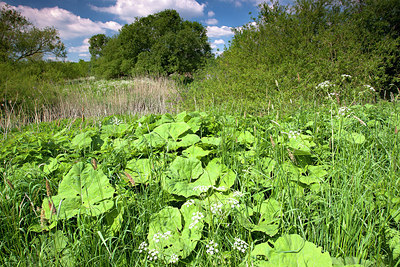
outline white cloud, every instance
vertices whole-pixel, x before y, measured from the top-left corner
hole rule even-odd
[[[141,17],[145,16],[167,9],[174,9],[178,11],[183,18],[190,18],[195,17],[202,16],[205,8],[206,4],[200,4],[195,0],[138,0],[134,1],[130,0],[117,0],[115,5],[107,7],[100,7],[92,6],[93,10],[110,13],[120,16],[119,17],[123,20],[129,23],[133,22],[136,17]]]
[[[214,41],[214,44],[219,45],[225,44],[225,41],[222,39],[218,39]]]
[[[88,53],[89,51],[89,38],[85,38],[87,39],[84,39],[82,43],[84,43],[81,46],[71,47],[68,49],[68,52],[73,53]]]
[[[18,11],[36,26],[40,28],[47,27],[55,27],[59,32],[59,36],[63,39],[70,39],[78,37],[83,37],[100,33],[105,33],[107,29],[110,30],[116,31],[122,27],[119,23],[113,21],[103,22],[95,22],[89,19],[78,16],[67,10],[57,7],[37,9],[26,6],[20,5],[15,7],[11,6]],[[0,2],[0,7],[6,3]]]
[[[80,55],[79,53],[79,57],[90,57],[90,54],[85,53],[81,53]]]
[[[215,14],[213,11],[209,11],[208,13],[208,17],[212,17],[216,15]]]
[[[234,35],[234,34],[231,27],[225,26],[217,27],[219,26],[207,26],[207,36],[213,38],[211,37],[216,37],[229,36]]]
[[[218,24],[218,20],[214,18],[210,18],[212,19],[208,19],[205,21],[207,25],[214,25]]]

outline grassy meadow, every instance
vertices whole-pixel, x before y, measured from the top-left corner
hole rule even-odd
[[[34,113],[26,113],[22,107],[9,105],[1,112],[1,130],[3,135],[0,148],[0,264],[4,266],[261,266],[398,266],[400,261],[400,136],[400,105],[395,96],[391,101],[354,101],[344,106],[336,94],[327,94],[322,103],[266,102],[255,113],[240,107],[210,103],[201,107],[188,100],[189,88],[167,78],[139,78],[109,81],[90,79],[72,80],[57,87],[57,102],[32,109]],[[376,94],[366,87],[365,94]]]

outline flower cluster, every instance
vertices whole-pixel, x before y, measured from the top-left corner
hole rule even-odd
[[[293,139],[291,138],[295,139],[300,136],[300,131],[289,131],[288,135],[289,139]]]
[[[332,93],[328,93],[328,96],[333,97],[339,96],[339,93],[333,92]]]
[[[338,118],[340,116],[344,116],[348,115],[349,116],[348,114],[351,112],[349,108],[345,107],[340,107],[338,111],[338,116],[337,114]]]
[[[238,191],[234,191],[233,193],[233,197],[243,197],[244,195],[242,192]]]
[[[219,252],[219,250],[217,248],[218,244],[216,243],[212,240],[209,242],[210,243],[206,245],[207,249],[206,253],[210,254],[211,255],[212,255]]]
[[[189,207],[195,203],[196,202],[192,199],[189,200],[182,205],[184,207]]]
[[[161,238],[165,239],[166,241],[171,235],[171,231],[166,231],[168,232],[162,233],[160,232],[153,235],[153,240],[155,243],[159,243]]]
[[[233,208],[240,208],[240,206],[239,201],[233,198],[229,198],[228,201],[228,202],[232,209]]]
[[[370,85],[364,85],[364,87],[374,92],[376,92],[376,90]]]
[[[159,251],[158,251],[154,249],[150,249],[148,252],[148,260],[153,261],[154,259],[154,261],[158,259],[158,257]]]
[[[335,84],[333,84],[329,81],[325,81],[321,83],[316,86],[316,89],[323,89],[335,86]]]
[[[179,260],[179,256],[175,254],[172,254],[170,259],[169,262],[170,264],[177,263]]]
[[[233,245],[233,249],[236,249],[244,254],[248,247],[248,244],[244,241],[239,238],[235,238],[235,241]]]
[[[224,191],[227,189],[223,186],[219,187],[212,186],[210,185],[206,186],[202,185],[203,186],[197,186],[192,189],[195,191],[205,192],[209,190],[207,189],[213,188],[215,190],[220,191]]]
[[[348,79],[347,78],[349,79],[353,77],[352,76],[347,74],[343,74],[340,76],[344,79]]]
[[[111,123],[114,125],[121,125],[119,124],[123,123],[123,121],[118,119],[118,118],[114,116],[112,119]]]
[[[139,253],[143,253],[141,252],[146,251],[148,250],[148,244],[146,242],[142,242],[139,246]]]
[[[220,201],[220,203],[216,203],[212,204],[211,208],[211,212],[214,214],[222,215],[222,209],[223,205]]]
[[[199,212],[194,212],[192,215],[192,222],[189,226],[189,229],[191,229],[195,227],[196,227],[197,223],[202,219],[204,218],[204,217],[203,213]]]

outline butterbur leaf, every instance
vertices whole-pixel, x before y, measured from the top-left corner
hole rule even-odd
[[[196,146],[191,146],[182,152],[182,154],[189,158],[189,157],[193,157],[199,159],[199,160],[204,157],[210,154],[212,152],[208,150],[204,150],[200,147]]]
[[[197,242],[201,238],[201,234],[204,224],[202,217],[201,207],[193,202],[188,202],[183,205],[180,210],[171,206],[166,207],[156,214],[153,215],[150,221],[149,231],[148,235],[149,249],[154,249],[160,252],[161,257],[169,258],[174,254],[182,258],[189,256],[196,246]],[[182,216],[184,220],[182,222]]]
[[[193,158],[189,158],[177,157],[171,164],[169,169],[169,173],[168,176],[173,179],[179,181],[183,181],[192,182],[196,180],[203,172],[203,170],[201,166],[201,162],[197,159]]]
[[[126,171],[131,176],[134,182],[139,184],[148,182],[151,177],[153,168],[153,164],[151,160],[149,159],[133,159],[127,163],[125,172]]]
[[[323,253],[321,248],[319,248],[314,244],[305,240],[297,234],[293,234],[289,235],[284,235],[278,238],[275,242],[269,240],[271,246],[267,243],[263,243],[256,245],[251,253],[251,256],[254,266],[293,266],[304,267],[308,266],[323,267],[328,267],[332,266],[332,261],[328,252]],[[264,257],[264,260],[256,260],[260,256]]]
[[[182,147],[184,148],[189,147],[195,144],[200,141],[200,137],[194,134],[187,134],[181,138],[177,141],[169,141],[167,145],[168,146],[168,150],[172,150],[173,151],[178,149]]]
[[[57,218],[66,219],[70,218],[78,214],[84,214],[92,216],[96,216],[107,211],[113,207],[113,203],[112,198],[115,190],[110,184],[108,178],[100,169],[94,170],[91,164],[86,164],[79,162],[73,166],[66,176],[65,176],[60,184],[57,195],[50,198],[44,199],[42,207],[45,211],[45,217],[49,220]],[[52,204],[53,202],[57,215],[53,214]]]
[[[153,130],[153,133],[157,134],[163,138],[166,139],[171,138],[176,141],[179,137],[190,129],[190,127],[187,123],[183,122],[177,122],[175,123],[165,123],[157,127]]]
[[[145,134],[143,135],[138,139],[133,142],[134,147],[140,151],[142,152],[146,152],[149,150],[159,149],[165,145],[167,141],[162,137],[157,134],[151,133],[149,134]]]
[[[343,131],[341,137],[345,140],[351,143],[359,145],[364,143],[365,141],[366,140],[364,135],[360,133],[352,132],[350,132],[350,133],[344,130]]]
[[[217,146],[217,147],[219,146],[221,142],[221,138],[219,137],[202,137],[201,140],[202,143],[208,145],[213,146]]]
[[[90,147],[92,140],[91,135],[95,134],[94,133],[94,131],[87,131],[77,135],[72,139],[71,143],[72,147],[79,150],[84,149]]]
[[[249,131],[245,131],[245,132],[240,133],[238,137],[237,138],[238,143],[245,145],[249,144],[253,144],[255,140],[255,138]]]

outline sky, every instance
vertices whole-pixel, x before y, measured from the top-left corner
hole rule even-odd
[[[258,5],[265,0],[211,0],[207,1],[199,0],[5,0],[0,2],[0,7],[7,4],[16,9],[37,27],[42,28],[50,26],[56,28],[67,50],[67,61],[90,60],[88,39],[95,34],[105,34],[109,36],[115,35],[122,26],[134,22],[136,17],[141,17],[156,13],[166,9],[176,9],[183,19],[200,22],[206,28],[210,43],[214,53],[218,55],[228,46],[233,36],[232,29],[253,22],[252,17],[258,16]]]

